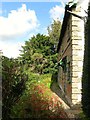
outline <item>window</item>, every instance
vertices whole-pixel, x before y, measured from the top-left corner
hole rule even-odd
[[[68,57],[65,57],[59,61],[59,65],[62,67],[64,72],[68,71],[67,70],[67,59],[66,58]]]
[[[66,72],[67,70],[67,60],[65,56],[63,59],[63,65],[64,63],[63,67],[63,71]]]
[[[71,74],[70,69],[70,62],[68,62],[67,65],[67,79],[68,83],[71,83],[71,79],[70,74]]]

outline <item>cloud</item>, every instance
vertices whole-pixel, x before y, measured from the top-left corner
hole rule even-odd
[[[62,20],[64,12],[64,8],[61,6],[56,5],[56,6],[51,9],[50,8],[49,14],[50,12],[50,18],[53,20],[58,20],[56,19]]]
[[[50,8],[49,14],[50,12],[50,18],[53,20],[57,20],[57,19],[61,21],[62,22],[64,16],[65,6],[69,1],[70,0],[58,0],[58,3],[59,1],[61,5],[59,6],[57,5],[51,9]]]
[[[12,57],[13,58],[17,58],[19,56],[20,52],[19,50],[21,50],[21,46],[25,44],[22,42],[18,42],[14,43],[8,42],[4,41],[6,42],[0,42],[0,50],[4,51],[3,52],[3,55],[8,57],[11,58]]]
[[[28,35],[34,31],[34,32],[38,29],[39,23],[36,15],[34,10],[27,9],[26,5],[24,4],[22,4],[21,8],[19,8],[16,10],[11,10],[8,15],[7,17],[0,16],[0,50],[2,50],[3,54],[4,55],[10,58],[10,57],[14,57],[15,58],[19,55],[20,51],[19,50],[21,49],[21,45],[25,44],[24,43],[24,41],[28,39]]]
[[[2,17],[1,15],[0,20],[0,35],[3,39],[4,41],[4,39],[7,40],[4,38],[9,38],[21,36],[23,34],[28,33],[26,32],[31,31],[37,28],[39,24],[38,23],[37,17],[34,10],[27,9],[25,4],[22,4],[22,7],[16,10],[12,10],[8,15],[8,17]]]

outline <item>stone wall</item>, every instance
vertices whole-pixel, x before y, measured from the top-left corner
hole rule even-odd
[[[58,83],[62,88],[66,95],[71,101],[74,105],[75,104],[81,103],[81,99],[82,85],[82,73],[83,65],[84,49],[84,21],[79,18],[76,17],[72,15],[70,15],[70,17],[68,21],[68,24],[67,24],[65,33],[61,44],[59,52],[59,56],[58,58],[59,60],[65,58],[63,57],[67,57],[67,66],[65,67],[69,68],[68,67],[68,63],[70,63],[70,79],[68,83],[68,68],[67,70],[65,73],[60,65],[60,68],[59,66],[58,79]],[[76,9],[74,9],[71,11],[79,15],[82,15],[82,9],[80,8]]]
[[[83,65],[84,49],[84,21],[79,18],[72,16],[72,102],[73,104],[77,104],[81,102],[81,98],[82,84],[82,73]],[[79,15],[81,15],[82,12],[80,8],[76,9],[75,9],[71,12],[74,12]]]

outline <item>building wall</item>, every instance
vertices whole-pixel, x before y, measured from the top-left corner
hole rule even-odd
[[[66,56],[67,61],[66,68],[66,73],[61,66],[59,66],[58,79],[58,83],[61,88],[62,88],[66,95],[71,101],[74,104],[80,103],[81,102],[81,98],[82,82],[82,72],[83,64],[84,48],[84,21],[79,18],[75,17],[71,15],[69,19],[68,23],[66,27],[66,31],[62,41],[61,47],[60,45],[59,55],[58,59],[61,60],[61,59],[63,60]],[[77,8],[79,9],[74,9],[71,11],[77,14],[80,15],[82,14],[81,8]]]
[[[72,103],[75,104],[76,104],[81,102],[81,98],[82,82],[82,73],[83,65],[84,49],[84,21],[76,17],[72,16]],[[80,8],[74,10],[71,12],[74,12],[79,15],[83,14],[82,13],[82,9]]]
[[[66,94],[66,95],[70,100],[71,98],[71,91],[72,93],[71,86],[72,86],[71,83],[71,57],[72,53],[71,46],[72,48],[71,42],[72,44],[71,37],[71,19],[69,19],[68,24],[66,27],[66,31],[63,39],[62,42],[59,52],[59,56],[58,59],[60,60],[65,58],[66,56],[67,62],[66,66],[66,70],[65,72],[61,66],[59,66],[58,79],[58,83],[63,90]],[[68,76],[68,72],[69,70],[69,75]],[[68,68],[69,66],[69,69]]]

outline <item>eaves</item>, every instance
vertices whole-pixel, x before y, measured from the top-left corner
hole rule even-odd
[[[68,12],[67,11],[67,10],[72,11],[73,8],[76,8],[76,5],[74,3],[70,8],[69,5],[66,5],[65,10],[65,12],[62,25],[60,36],[58,45],[57,50],[57,52],[59,52],[61,45],[61,44],[63,40],[63,38],[65,34],[68,22],[68,21],[70,17],[70,13]]]

